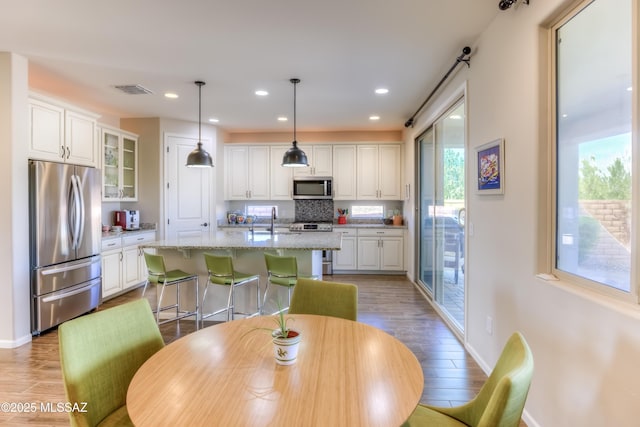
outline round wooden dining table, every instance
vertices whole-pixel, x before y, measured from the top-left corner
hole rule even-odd
[[[264,316],[232,321],[205,328],[179,339],[163,348],[145,362],[131,381],[127,395],[127,408],[130,418],[136,426],[334,426],[400,426],[410,415],[418,403],[423,390],[424,378],[420,364],[413,353],[400,341],[381,330],[359,322],[324,316],[296,314],[289,316],[289,327],[300,332],[302,338],[296,363],[287,367],[275,363],[270,332],[276,325],[274,316]]]

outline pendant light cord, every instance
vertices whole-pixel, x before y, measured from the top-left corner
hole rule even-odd
[[[296,137],[297,131],[296,108],[296,104],[297,94],[296,88],[297,84],[301,81],[297,78],[293,78],[289,80],[294,86],[294,105],[293,120],[294,134],[293,141],[294,145],[298,144],[297,143],[297,139]]]
[[[202,146],[201,129],[201,92],[202,86],[206,83],[202,81],[196,81],[195,84],[198,85],[199,89],[199,114],[198,112],[199,120],[198,122],[199,126],[199,133],[198,146]]]
[[[201,91],[202,87],[203,86],[199,85],[199,135],[198,144],[201,144]]]

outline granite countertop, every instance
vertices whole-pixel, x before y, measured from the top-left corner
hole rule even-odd
[[[113,232],[111,231],[102,233],[102,239],[104,240],[114,238],[118,238],[150,232],[156,232],[155,228],[141,228],[137,230],[124,230],[121,232]]]
[[[348,228],[373,228],[396,229],[407,229],[406,225],[395,226],[393,225],[386,225],[382,223],[357,223],[337,224],[333,223],[333,229]]]
[[[188,250],[192,249],[196,250],[225,249],[229,248],[236,249],[252,249],[256,250],[273,249],[318,250],[341,250],[342,233],[328,232],[304,232],[300,233],[292,232],[276,232],[273,236],[266,231],[247,232],[226,231],[218,231],[213,238],[203,237],[197,237],[165,240],[141,244],[140,247],[166,249]]]
[[[374,222],[364,222],[359,221],[355,222],[349,222],[346,224],[339,224],[336,222],[333,223],[333,229],[346,228],[374,228],[397,229],[407,229],[407,225],[393,226],[395,225],[386,225],[380,221]],[[250,228],[252,224],[219,224],[218,228],[226,230],[234,229],[239,230],[245,230]],[[263,229],[271,226],[267,223],[255,223],[253,225],[256,230]],[[288,228],[291,224],[291,222],[274,223],[276,228]]]

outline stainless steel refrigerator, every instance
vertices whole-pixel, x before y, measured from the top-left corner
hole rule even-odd
[[[99,171],[95,168],[50,162],[29,160],[30,243],[31,289],[32,295],[31,317],[33,334],[38,334],[67,320],[85,313],[97,307],[101,301],[101,179]]]

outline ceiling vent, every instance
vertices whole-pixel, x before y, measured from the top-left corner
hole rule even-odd
[[[117,85],[114,87],[126,93],[132,95],[146,94],[150,94],[154,93],[150,90],[142,86],[142,85],[137,84],[135,85]]]

